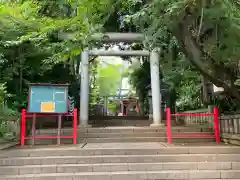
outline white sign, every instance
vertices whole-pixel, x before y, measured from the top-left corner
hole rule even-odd
[[[223,87],[219,87],[213,84],[213,92],[223,92],[224,90],[224,88]]]

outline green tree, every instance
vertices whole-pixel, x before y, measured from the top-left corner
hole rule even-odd
[[[99,84],[100,92],[100,96],[107,96],[114,95],[117,93],[120,83],[122,75],[122,65],[120,64],[115,65],[104,62],[99,65],[98,79],[97,82]]]
[[[147,40],[145,43],[145,48],[162,47],[163,54],[167,53],[171,44],[171,41],[176,41],[178,47],[177,51],[182,52],[195,68],[205,77],[217,86],[223,87],[226,93],[240,101],[240,96],[239,89],[235,82],[238,78],[238,70],[239,58],[238,51],[240,39],[238,35],[240,14],[239,4],[235,1],[226,0],[222,1],[218,0],[209,0],[197,1],[193,0],[185,1],[180,0],[146,1],[139,0],[139,1],[126,0],[122,2],[124,8],[122,11],[126,13],[125,20],[126,23],[133,23],[139,31],[145,32],[147,36]]]
[[[92,0],[49,1],[47,0],[22,0],[18,1],[12,0],[1,0],[0,5],[0,84],[6,84],[6,91],[11,94],[11,97],[3,97],[4,101],[7,101],[9,107],[15,109],[20,110],[19,106],[27,101],[28,83],[40,82],[57,83],[71,83],[73,87],[70,90],[74,96],[78,96],[79,84],[79,74],[80,59],[78,56],[84,47],[94,45],[88,37],[93,33],[101,30],[103,22],[107,19],[107,15],[111,10],[111,5],[109,0],[98,1]],[[73,37],[80,41],[66,40],[59,40],[61,32],[76,32]],[[0,122],[0,126],[6,122],[3,117],[4,123]],[[9,114],[8,112],[4,113]]]
[[[0,20],[1,24],[0,29],[0,74],[0,83],[7,83],[7,89],[13,96],[8,104],[25,101],[27,93],[27,84],[30,82],[43,82],[64,83],[69,82],[75,86],[72,89],[72,94],[78,96],[78,88],[80,59],[78,56],[84,47],[92,45],[88,37],[94,32],[101,30],[101,25],[107,17],[105,10],[110,9],[110,5],[109,0],[98,1],[88,0],[55,1],[41,0],[35,0],[13,1],[1,1],[0,6]],[[63,32],[75,32],[74,37],[79,39],[79,41],[65,40],[61,40],[57,37]]]

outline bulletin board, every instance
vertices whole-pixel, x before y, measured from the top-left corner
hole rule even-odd
[[[28,101],[28,113],[67,113],[68,111],[68,105],[67,107],[68,99],[68,84],[30,84],[29,88]]]

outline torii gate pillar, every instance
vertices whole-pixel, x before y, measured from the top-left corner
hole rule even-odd
[[[88,124],[88,120],[89,102],[89,52],[87,51],[83,51],[81,55],[81,74],[80,99],[80,110],[79,119],[80,123],[79,124],[84,127],[89,126]]]
[[[152,99],[153,117],[153,124],[150,125],[152,126],[160,126],[162,125],[161,118],[161,101],[160,86],[160,82],[159,65],[159,53],[156,51],[152,51],[150,54],[150,63],[151,79],[151,83]]]

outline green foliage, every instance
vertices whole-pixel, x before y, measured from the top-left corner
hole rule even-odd
[[[89,35],[101,29],[101,24],[104,20],[103,16],[107,13],[106,9],[110,8],[110,0],[103,0],[99,1],[91,0],[82,0],[60,1],[50,1],[24,0],[26,1],[14,2],[5,2],[0,5],[0,15],[1,23],[0,34],[4,35],[4,42],[2,39],[2,45],[7,46],[18,45],[26,41],[34,42],[34,45],[46,52],[51,51],[52,55],[50,59],[49,57],[47,63],[51,62],[55,63],[61,61],[63,61],[73,56],[80,54],[82,49],[83,48],[89,45]],[[58,36],[63,32],[78,32],[73,35],[80,41],[68,41],[70,40],[59,41]],[[50,42],[54,37],[57,41]]]
[[[171,86],[169,87],[174,90],[176,94],[176,105],[178,109],[182,111],[188,109],[194,109],[202,107],[201,92],[202,86],[201,77],[199,73],[194,69],[192,67],[189,61],[181,54],[179,54],[176,59],[170,59],[173,57],[166,57],[165,61],[162,64],[163,78],[163,82]]]
[[[0,6],[0,57],[0,83],[6,83],[7,89],[13,96],[8,102],[9,105],[16,104],[17,108],[26,99],[27,91],[27,84],[30,82],[38,82],[69,83],[69,81],[75,84],[78,79],[76,75],[79,71],[79,66],[80,62],[75,57],[80,54],[83,48],[90,46],[89,41],[89,35],[100,30],[102,22],[104,21],[103,15],[109,12],[106,10],[111,8],[109,0],[96,1],[94,0],[74,0],[64,1],[60,0],[56,1],[40,0],[23,0],[18,1],[1,1]],[[61,40],[59,38],[63,32],[77,32],[73,35],[79,41]]]
[[[99,89],[100,96],[104,96],[115,95],[119,87],[122,75],[122,65],[120,64],[116,65],[110,64],[103,62],[99,67],[97,83],[99,85],[100,91]]]
[[[108,104],[108,108],[112,113],[116,113],[117,111],[117,107],[118,103],[113,101],[114,102],[109,102]]]
[[[73,95],[78,94],[78,76],[80,61],[75,58],[87,46],[91,46],[90,41],[88,37],[93,33],[99,31],[104,21],[103,15],[107,14],[111,8],[110,0],[103,0],[99,1],[93,0],[70,0],[66,1],[62,0],[55,1],[41,0],[35,0],[3,1],[0,1],[0,91],[0,105],[6,102],[9,108],[18,111],[21,109],[21,105],[26,103],[28,91],[28,83],[70,83],[75,87],[70,87],[70,91],[73,91]],[[12,132],[7,127],[9,122],[4,118],[10,115],[8,108],[0,106],[1,110],[0,118],[2,118],[0,132],[1,130],[1,136],[5,136],[6,132]],[[62,40],[58,37],[64,32],[77,32],[73,35],[79,41]],[[7,86],[2,88],[2,84]],[[6,95],[10,93],[11,97]],[[77,100],[80,98],[76,96]]]
[[[0,106],[0,138],[11,139],[13,139],[18,138],[19,134],[20,125],[19,127],[20,118],[19,114],[15,111],[6,107],[7,106]],[[12,117],[14,120],[13,122],[11,119]]]
[[[148,89],[146,89],[147,87],[150,83],[151,78],[150,77],[150,67],[149,62],[145,61],[144,62],[140,67],[136,69],[131,73],[130,74],[130,84],[131,84],[138,90],[146,91]]]
[[[92,114],[94,109],[93,110],[94,105],[100,103],[104,101],[104,96],[107,96],[116,95],[117,92],[120,84],[121,79],[123,75],[123,65],[121,64],[111,64],[104,61],[100,61],[97,57],[91,64],[90,71],[90,88],[91,86],[90,93],[90,114]],[[117,111],[116,110],[116,105],[114,102],[108,104],[109,106],[108,108],[113,112]]]
[[[240,38],[239,34],[240,20],[240,7],[238,1],[224,0],[225,1],[215,0],[205,1],[183,0],[139,1],[127,0],[121,1],[123,14],[127,14],[124,18],[124,23],[129,26],[134,25],[139,31],[144,32],[147,37],[144,43],[146,49],[152,49],[155,47],[161,47],[162,55],[161,63],[165,80],[173,88],[177,91],[178,97],[181,102],[190,101],[185,105],[193,103],[192,107],[201,106],[199,100],[201,83],[200,85],[199,73],[205,76],[208,80],[217,85],[224,87],[226,95],[237,100],[239,105],[240,100],[239,85],[239,48]],[[185,63],[186,59],[191,62],[190,69],[187,67],[182,67],[181,63]],[[192,83],[192,78],[189,78],[186,72],[195,73],[195,78]],[[169,56],[176,56],[170,59],[175,59],[171,66],[166,69],[169,63]],[[174,44],[176,49],[183,53],[173,53],[171,50]],[[184,87],[188,93],[186,96],[185,90],[179,90]],[[196,92],[198,94],[196,98]],[[196,101],[192,101],[194,98]]]
[[[144,48],[150,50],[156,47],[161,47],[161,68],[163,83],[167,84],[176,94],[178,104],[181,109],[192,108],[201,106],[200,99],[201,80],[200,74],[204,75],[212,82],[225,88],[228,95],[240,100],[239,89],[239,50],[240,38],[239,34],[240,24],[240,10],[238,1],[226,0],[222,1],[218,0],[202,1],[190,0],[163,0],[159,1],[127,0],[118,1],[108,0],[59,0],[55,1],[43,0],[1,0],[0,6],[0,103],[7,101],[8,107],[15,109],[27,100],[28,82],[72,83],[71,91],[75,94],[79,86],[79,71],[80,61],[78,56],[87,45],[90,49],[97,45],[89,38],[93,33],[103,31],[103,27],[120,27],[121,30],[126,29],[145,33]],[[115,94],[118,88],[121,77],[127,75],[120,71],[120,66],[109,65],[105,67],[96,62],[91,69],[91,104],[98,102],[100,97]],[[149,62],[144,60],[140,67],[136,67],[130,75],[131,84],[136,88],[139,97],[145,102],[147,98],[147,87],[150,83],[150,73]],[[62,39],[65,33],[72,33],[73,40]],[[182,22],[187,28],[183,31],[178,27]],[[114,25],[119,22],[119,26]],[[186,37],[191,37],[189,41]],[[107,23],[110,18],[111,22]]]
[[[5,104],[6,97],[7,98],[11,96],[7,91],[6,87],[6,83],[0,83],[0,107],[3,107]]]
[[[5,100],[10,97],[10,95],[6,90],[6,84],[0,84],[0,139],[1,137],[8,138],[15,138],[17,134],[18,128],[18,127],[13,128],[12,123],[13,122],[8,121],[9,117],[14,116],[16,117],[16,121],[15,121],[17,124],[18,120],[17,113],[11,109],[7,108],[7,107],[5,104]]]

